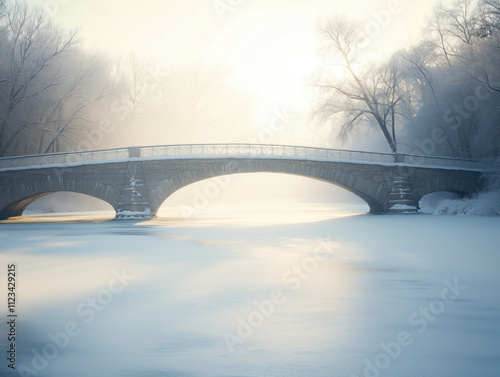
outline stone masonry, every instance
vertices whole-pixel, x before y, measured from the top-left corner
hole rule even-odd
[[[409,167],[397,162],[392,166],[373,163],[323,161],[286,157],[235,157],[213,158],[206,157],[192,158],[169,158],[143,159],[135,155],[125,161],[67,164],[62,167],[55,166],[7,169],[0,170],[0,218],[5,219],[22,215],[25,208],[32,202],[44,195],[60,191],[68,191],[89,195],[105,201],[115,209],[117,219],[140,218],[153,218],[164,201],[177,190],[195,182],[228,174],[262,172],[298,175],[335,184],[359,196],[369,205],[371,213],[415,213],[418,209],[418,202],[424,195],[438,191],[451,191],[463,196],[473,195],[481,188],[481,171],[419,167]]]

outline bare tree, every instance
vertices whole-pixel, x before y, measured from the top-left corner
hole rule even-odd
[[[111,115],[113,94],[119,93],[117,81],[112,72],[112,64],[100,55],[87,52],[78,47],[75,33],[71,32],[66,33],[55,27],[46,19],[43,11],[19,5],[9,8],[2,28],[4,38],[0,38],[0,54],[2,63],[0,67],[0,155],[44,153],[81,149],[87,143],[86,137],[101,126],[101,121]]]
[[[500,0],[483,0],[479,3],[478,10],[481,25],[474,41],[463,49],[461,56],[461,61],[464,71],[468,72],[476,81],[488,87],[491,91],[500,92],[500,71],[497,63],[500,58]]]
[[[127,57],[122,57],[119,62],[118,71],[119,76],[122,81],[127,83],[128,90],[126,94],[126,102],[130,110],[132,116],[138,116],[143,111],[147,101],[153,96],[158,86],[157,78],[154,77],[155,70],[152,61],[147,58],[141,58],[131,52]]]
[[[98,126],[99,118],[95,115],[102,114],[101,108],[110,102],[110,98],[118,91],[118,85],[110,75],[110,64],[103,58],[98,55],[87,57],[80,51],[71,51],[72,59],[66,58],[61,67],[60,71],[66,71],[67,80],[56,88],[47,99],[45,109],[40,125],[43,131],[41,136],[38,140],[38,153],[45,153],[54,152],[69,148],[75,148],[75,144],[81,136],[82,132],[90,128]]]
[[[457,50],[461,44],[470,44],[472,40],[478,33],[480,26],[480,18],[474,6],[475,0],[456,0],[451,8],[446,6],[441,3],[436,7],[429,23],[428,28],[434,35],[430,40],[434,45],[449,66],[451,66],[453,58],[459,56],[459,52]]]
[[[16,4],[11,8],[7,9],[2,32],[8,37],[2,39],[0,49],[3,73],[0,77],[0,155],[3,155],[19,135],[26,132],[26,128],[29,124],[16,120],[16,113],[23,103],[36,99],[41,96],[51,88],[59,84],[59,77],[57,71],[49,75],[45,75],[52,62],[67,51],[75,42],[75,33],[66,34],[51,25],[42,10],[32,10],[25,5]]]
[[[439,84],[439,73],[442,69],[436,51],[435,45],[428,40],[424,40],[418,45],[406,52],[402,54],[402,58],[407,62],[404,65],[404,76],[406,79],[406,85],[410,85],[412,94],[410,101],[414,102],[417,108],[421,106],[424,102],[428,102],[427,98],[430,97],[435,106],[439,109],[440,103],[437,91]]]
[[[379,127],[391,149],[395,154],[398,150],[396,136],[397,119],[400,114],[399,107],[402,103],[402,98],[399,91],[400,77],[399,66],[395,61],[383,67],[372,67],[362,70],[365,65],[360,65],[363,44],[366,38],[361,30],[360,25],[349,22],[342,18],[335,18],[320,26],[320,35],[324,44],[322,50],[327,62],[321,69],[314,84],[319,89],[321,101],[314,114],[321,122],[336,121],[339,115],[342,117],[341,136],[345,138],[353,129],[364,123],[373,122]],[[332,72],[339,67],[344,71],[344,75],[340,77]]]
[[[479,36],[484,37],[491,36],[494,31],[500,31],[500,0],[480,0],[479,5],[480,20],[481,26],[480,32]]]

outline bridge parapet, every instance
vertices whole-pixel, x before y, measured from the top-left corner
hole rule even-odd
[[[141,147],[141,157],[182,156],[190,157],[195,156],[221,156],[228,157],[232,156],[265,157],[286,157],[304,159],[314,159],[379,163],[394,163],[394,155],[392,154],[357,151],[333,149],[280,145],[252,144],[195,144],[191,145],[173,145]]]
[[[134,159],[152,159],[190,157],[238,157],[289,158],[309,160],[338,161],[378,164],[437,167],[485,171],[488,165],[483,161],[444,157],[403,154],[381,153],[347,150],[280,145],[252,144],[184,144],[182,145],[171,145],[136,147],[97,150],[91,151],[73,152],[0,158],[0,169],[31,167],[75,163],[91,163],[101,161],[110,161]]]
[[[429,156],[409,154],[397,154],[395,162],[410,166],[438,167],[474,170],[486,171],[490,165],[487,161],[481,160],[476,160],[459,158],[439,156]]]
[[[51,165],[57,165],[73,163],[79,163],[114,160],[125,159],[129,158],[129,152],[128,148],[119,148],[117,149],[109,149],[75,152],[67,152],[47,154],[22,156],[17,156],[0,158],[0,169],[16,168],[23,167],[31,167]]]

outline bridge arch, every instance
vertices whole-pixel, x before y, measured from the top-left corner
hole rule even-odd
[[[110,204],[102,200],[86,194],[72,192],[60,191],[58,192],[46,195],[32,203],[25,209],[25,214],[30,214],[63,213],[104,211],[107,213],[102,217],[110,218],[112,213],[115,218],[116,212]]]
[[[0,219],[5,219],[22,216],[23,213],[30,204],[47,195],[59,192],[72,192],[90,196],[108,203],[116,211],[118,200],[120,193],[117,189],[110,186],[91,179],[87,179],[74,175],[62,176],[52,171],[44,174],[40,173],[37,179],[31,179],[28,183],[21,180],[14,180],[5,191],[2,198],[0,206]]]
[[[294,200],[309,199],[314,202],[315,194],[322,194],[324,199],[329,195],[333,198],[345,199],[349,204],[357,198],[366,205],[366,209],[360,212],[369,212],[369,207],[365,201],[345,187],[323,180],[291,174],[279,173],[265,173],[256,172],[252,173],[237,173],[229,175],[223,175],[194,182],[180,188],[163,201],[158,210],[162,212],[168,208],[169,214],[173,211],[182,218],[188,219],[208,209],[213,203],[225,203],[227,198],[226,194],[230,194],[230,202],[245,202],[250,196],[250,200],[256,199],[265,201],[269,198],[276,199]],[[266,185],[270,181],[276,185],[268,192]]]
[[[363,200],[370,207],[370,212],[378,213],[383,211],[383,196],[376,197],[380,192],[380,184],[374,184],[373,180],[367,179],[361,175],[350,172],[348,168],[340,164],[336,166],[317,166],[320,164],[307,161],[283,160],[276,161],[235,159],[228,161],[219,160],[201,161],[196,165],[202,165],[197,168],[178,169],[173,174],[169,174],[168,178],[159,181],[151,189],[150,197],[155,213],[170,196],[179,190],[194,183],[213,178],[248,173],[271,173],[291,175],[308,178],[332,184],[350,192]]]
[[[413,177],[410,182],[415,197],[418,201],[430,194],[439,193],[451,193],[461,198],[473,195],[479,192],[483,187],[483,183],[481,180],[481,172],[460,172],[456,173],[451,171],[447,172],[439,169],[428,169],[424,173],[423,169]]]
[[[89,195],[88,193],[83,193],[75,191],[53,191],[51,192],[39,193],[10,203],[4,206],[0,211],[0,220],[4,220],[9,218],[18,217],[22,216],[25,211],[29,206],[37,201],[42,198],[52,194],[68,192],[81,194],[81,195],[101,200],[103,203],[107,203],[116,213],[116,209],[112,207],[110,203],[104,201],[103,199],[93,195]]]
[[[442,191],[438,191],[429,193],[420,198],[419,203],[420,208],[435,209],[441,203],[446,200],[456,200],[466,198],[467,194],[463,192],[451,190],[446,190]]]

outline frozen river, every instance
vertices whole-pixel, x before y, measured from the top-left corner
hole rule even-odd
[[[313,206],[286,207],[279,213],[266,213],[265,206],[251,211],[224,211],[193,221],[159,220],[147,222],[45,222],[0,224],[2,323],[7,319],[7,266],[14,262],[17,270],[16,371],[9,370],[7,358],[1,357],[0,374],[55,377],[266,376],[308,377],[361,376],[499,377],[500,373],[500,218],[456,217],[425,215],[392,216],[352,215],[351,209]],[[7,335],[3,324],[0,343],[4,357],[8,352]],[[87,220],[96,214],[86,214]]]

